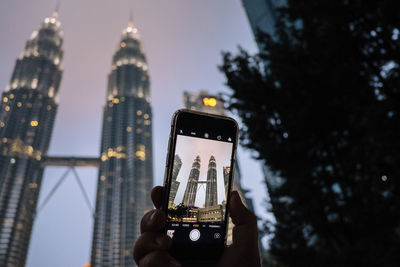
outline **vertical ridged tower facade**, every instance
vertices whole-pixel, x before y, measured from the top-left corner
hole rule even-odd
[[[55,118],[58,105],[56,100],[62,75],[61,63],[63,56],[62,44],[63,40],[57,11],[52,16],[44,20],[39,30],[34,31],[31,37],[27,42],[21,57],[17,60],[10,82],[2,96],[0,107],[0,266],[24,266],[25,264],[42,180],[43,170],[41,163],[47,153],[53,128]]]
[[[118,49],[113,57],[112,70],[108,77],[107,101],[104,110],[101,147],[101,161],[98,180],[94,228],[92,244],[91,261],[91,266],[135,266],[131,256],[133,243],[140,233],[140,219],[146,211],[152,208],[150,193],[153,185],[152,150],[152,115],[150,103],[150,86],[147,63],[141,44],[138,32],[131,21],[127,28],[123,30]]]
[[[186,187],[183,200],[183,204],[186,206],[194,206],[196,198],[197,192],[198,183],[200,171],[200,166],[201,162],[200,160],[200,156],[198,155],[195,159],[192,165],[191,171],[190,172],[188,181]]]
[[[212,155],[210,158],[208,168],[207,175],[207,179],[206,198],[205,207],[207,207],[214,206],[218,204],[217,193],[217,178],[216,161],[214,156]]]
[[[171,186],[169,200],[169,206],[172,206],[174,203],[175,198],[180,184],[177,180],[178,175],[182,165],[182,161],[179,155],[175,155],[174,161],[172,174],[171,181]]]

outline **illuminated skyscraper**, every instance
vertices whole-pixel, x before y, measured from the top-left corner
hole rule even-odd
[[[178,189],[180,184],[177,180],[178,175],[182,165],[182,161],[179,156],[180,155],[175,155],[171,180],[172,178],[171,185],[169,200],[169,206],[171,206],[174,202]]]
[[[57,96],[62,74],[61,63],[63,56],[62,44],[63,40],[57,11],[52,16],[45,19],[38,31],[34,31],[27,43],[21,56],[17,61],[10,82],[2,96],[0,107],[0,266],[24,266],[28,250],[43,173],[42,160],[47,155],[57,108]]]
[[[210,158],[208,167],[207,176],[206,197],[205,207],[208,208],[206,207],[214,206],[218,204],[217,195],[218,197],[217,190],[217,176],[216,161],[214,156],[212,155]]]
[[[188,181],[186,187],[183,200],[183,204],[186,206],[194,206],[196,198],[197,192],[198,183],[200,171],[200,166],[201,162],[199,156],[197,156],[194,161],[192,165],[192,168],[190,172]]]
[[[223,167],[223,174],[224,182],[225,192],[225,196],[227,199],[228,190],[229,180],[230,170],[230,166],[225,166],[227,167]]]
[[[134,266],[131,253],[135,239],[140,235],[140,220],[145,212],[153,207],[149,195],[153,185],[152,154],[152,135],[150,98],[148,69],[137,28],[130,22],[127,28],[123,30],[122,36],[112,62],[112,70],[108,77],[107,101],[104,110],[101,149],[101,162],[99,170],[95,216],[91,258],[91,266]]]

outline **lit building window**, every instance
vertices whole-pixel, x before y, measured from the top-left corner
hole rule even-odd
[[[36,189],[38,187],[37,183],[30,183],[29,186],[29,188],[34,189]]]
[[[137,135],[138,133],[139,135],[142,131],[142,129],[138,128],[136,130]]]
[[[144,145],[137,145],[135,154],[136,158],[137,158],[142,161],[145,161],[146,158],[145,147]]]
[[[126,129],[127,132],[131,132],[132,128],[133,127],[128,126]]]
[[[21,107],[22,105],[21,101],[20,103],[19,101],[17,104],[17,107]]]
[[[31,83],[31,85],[32,89],[36,89],[37,88],[38,80],[37,78],[34,78]]]
[[[14,94],[10,94],[9,98],[12,99],[14,98]]]
[[[139,117],[142,113],[142,111],[141,110],[137,110],[137,114]]]
[[[4,103],[8,102],[8,97],[4,97],[3,100],[3,102],[6,102]]]
[[[54,88],[52,85],[49,89],[48,96],[52,98],[54,95]]]
[[[18,79],[17,79],[12,83],[12,87],[13,89],[17,88],[19,80],[18,82]]]
[[[5,125],[5,123],[4,122],[0,122],[0,127],[4,127]]]
[[[215,98],[203,98],[203,102],[205,106],[209,106],[212,107],[216,106],[216,102],[217,103]]]
[[[7,143],[8,139],[4,137],[2,140],[3,143]]]
[[[148,119],[149,117],[149,115],[148,114],[144,114],[144,119]]]
[[[30,125],[33,127],[39,126],[38,125],[39,122],[35,120],[34,120],[30,122]]]
[[[40,54],[36,51],[32,54],[36,57],[40,56],[38,55]]]
[[[137,119],[136,122],[137,124],[141,124],[142,122],[142,120],[141,119]]]
[[[126,45],[125,41],[124,43],[123,41],[121,44],[121,47],[125,47]]]
[[[145,120],[144,123],[146,125],[150,125],[151,124],[150,120]]]
[[[118,146],[116,150],[118,151],[116,152],[120,152],[126,149],[125,148],[124,146],[123,146]]]
[[[107,178],[103,175],[100,177],[101,181],[103,181]]]
[[[10,108],[9,106],[6,106],[5,109],[7,112],[11,109]]]
[[[50,105],[47,105],[47,109],[49,112],[52,108]]]
[[[119,103],[119,99],[118,98],[114,98],[113,101],[113,103],[118,104]]]

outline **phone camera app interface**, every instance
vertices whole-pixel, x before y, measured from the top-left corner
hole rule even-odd
[[[212,136],[208,133],[196,133],[196,135],[189,131],[187,135],[178,134],[176,142],[175,155],[173,165],[167,215],[167,234],[174,239],[174,242],[187,243],[199,242],[210,243],[223,242],[225,235],[226,200],[228,191],[233,143],[229,142],[227,138],[224,139],[219,135]]]

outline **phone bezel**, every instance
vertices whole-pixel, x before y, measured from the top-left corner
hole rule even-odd
[[[233,181],[235,167],[238,136],[238,124],[234,119],[224,116],[223,116],[184,109],[180,109],[174,113],[171,124],[171,131],[169,139],[165,173],[164,182],[164,194],[162,208],[167,213],[169,194],[171,184],[173,160],[174,160],[175,150],[179,126],[185,123],[185,128],[206,130],[204,129],[214,130],[217,126],[222,135],[228,135],[233,137],[233,144],[231,162],[231,169],[228,187],[227,202],[229,203]],[[225,233],[224,242],[213,244],[204,244],[198,243],[190,245],[191,244],[185,244],[185,245],[173,243],[170,252],[175,258],[184,262],[190,261],[215,262],[220,256],[226,244],[227,233],[228,229],[227,225],[228,221],[229,205],[227,203],[226,209],[224,225],[225,229]],[[201,254],[209,256],[207,257],[199,257]],[[167,232],[165,228],[163,232]]]

